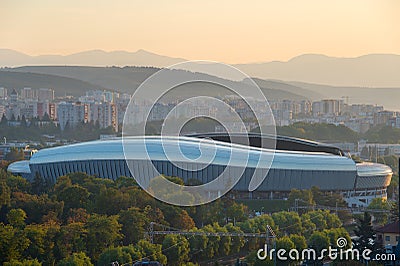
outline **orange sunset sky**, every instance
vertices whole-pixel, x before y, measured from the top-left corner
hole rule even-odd
[[[112,1],[100,0],[0,0],[0,31],[1,41],[0,48],[12,49],[32,55],[49,54],[69,54],[86,50],[99,49],[107,51],[120,50],[133,51],[143,49],[159,54],[182,58],[221,61],[228,63],[237,63],[258,62],[274,60],[287,60],[295,56],[306,53],[317,53],[341,57],[352,57],[372,53],[389,53],[400,54],[400,0],[337,0],[333,1],[313,0],[263,0],[247,1],[207,0],[203,1],[155,0],[116,0]]]

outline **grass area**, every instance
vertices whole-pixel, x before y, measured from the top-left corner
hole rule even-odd
[[[250,199],[252,200],[246,199],[240,199],[242,200],[237,200],[238,203],[242,203],[247,206],[249,210],[261,211],[262,210],[267,213],[274,212],[282,211],[286,211],[291,207],[288,201],[287,200],[283,200],[255,199]]]

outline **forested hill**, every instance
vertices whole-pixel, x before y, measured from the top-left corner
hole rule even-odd
[[[160,69],[152,67],[98,67],[76,66],[25,66],[27,67],[10,68],[0,69],[0,87],[16,88],[31,87],[50,87],[55,89],[57,95],[72,95],[76,96],[77,92],[87,91],[94,88],[101,89],[115,90],[132,94],[139,86],[145,80]],[[308,99],[300,88],[295,86],[277,82],[264,83],[258,82],[263,92],[269,100],[303,100]],[[232,92],[222,92],[213,86],[203,84],[188,83],[179,92],[175,94],[175,97],[181,97],[189,95],[197,95],[201,92],[208,96],[222,96],[228,93],[232,95]],[[221,81],[221,78],[199,73],[194,73],[181,70],[172,70],[171,75],[183,75],[187,76],[188,80],[200,80],[205,77],[209,80]],[[247,85],[247,83],[242,83],[250,89],[255,89]],[[228,81],[228,83],[234,83],[234,81]]]
[[[83,95],[85,91],[97,89],[103,89],[104,87],[87,82],[77,79],[66,77],[54,75],[23,72],[6,71],[2,70],[0,73],[0,87],[21,89],[22,88],[27,87],[35,89],[42,88],[54,88],[56,96],[62,96],[66,95],[79,96]]]

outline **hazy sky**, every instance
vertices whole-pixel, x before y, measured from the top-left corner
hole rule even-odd
[[[316,0],[262,0],[248,1],[214,0],[193,1],[187,0],[112,0],[0,0],[0,48],[14,49],[31,55],[48,54],[66,54],[95,49],[136,51],[142,49],[165,55],[190,59],[199,59],[221,61],[232,63],[257,62],[275,60],[286,60],[303,53],[320,53],[332,56],[352,57],[370,53],[400,53],[400,0],[336,0],[332,1]]]

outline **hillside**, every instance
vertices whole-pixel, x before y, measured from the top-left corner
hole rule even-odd
[[[2,70],[0,73],[0,87],[11,88],[20,88],[29,87],[34,89],[43,88],[51,88],[55,90],[55,96],[60,96],[69,95],[78,96],[82,95],[86,91],[96,89],[102,89],[103,87],[86,82],[81,80],[65,77],[53,75],[43,74],[30,73],[7,71]]]
[[[317,94],[324,95],[324,98],[340,99],[341,98],[351,104],[357,103],[360,104],[364,104],[383,105],[385,109],[390,110],[395,110],[400,111],[399,98],[400,100],[400,87],[392,88],[379,88],[357,87],[345,86],[341,87],[337,86],[332,86],[306,83],[302,82],[287,82],[287,83],[316,93]]]
[[[103,88],[113,89],[131,94],[140,84],[159,69],[150,67],[95,67],[73,66],[28,66],[9,69],[14,72],[44,74],[46,75],[61,76],[83,81],[94,85]],[[294,86],[277,82],[261,84],[262,91],[266,95],[267,99],[274,100],[281,100],[285,99],[298,100],[306,99],[303,92],[297,93],[296,90],[301,89]],[[204,95],[213,96],[222,96],[225,94],[230,94],[230,92],[219,89],[217,90],[215,86],[206,86],[192,83],[194,84],[188,84],[178,89],[171,94],[170,97],[185,97],[193,95],[197,95],[200,89]],[[172,75],[185,75],[194,80],[206,77],[209,79],[217,81],[222,79],[199,73],[195,73],[179,70],[173,70]],[[289,91],[289,88],[293,88],[293,91]],[[263,86],[268,84],[268,88]],[[61,91],[62,94],[67,91]]]

